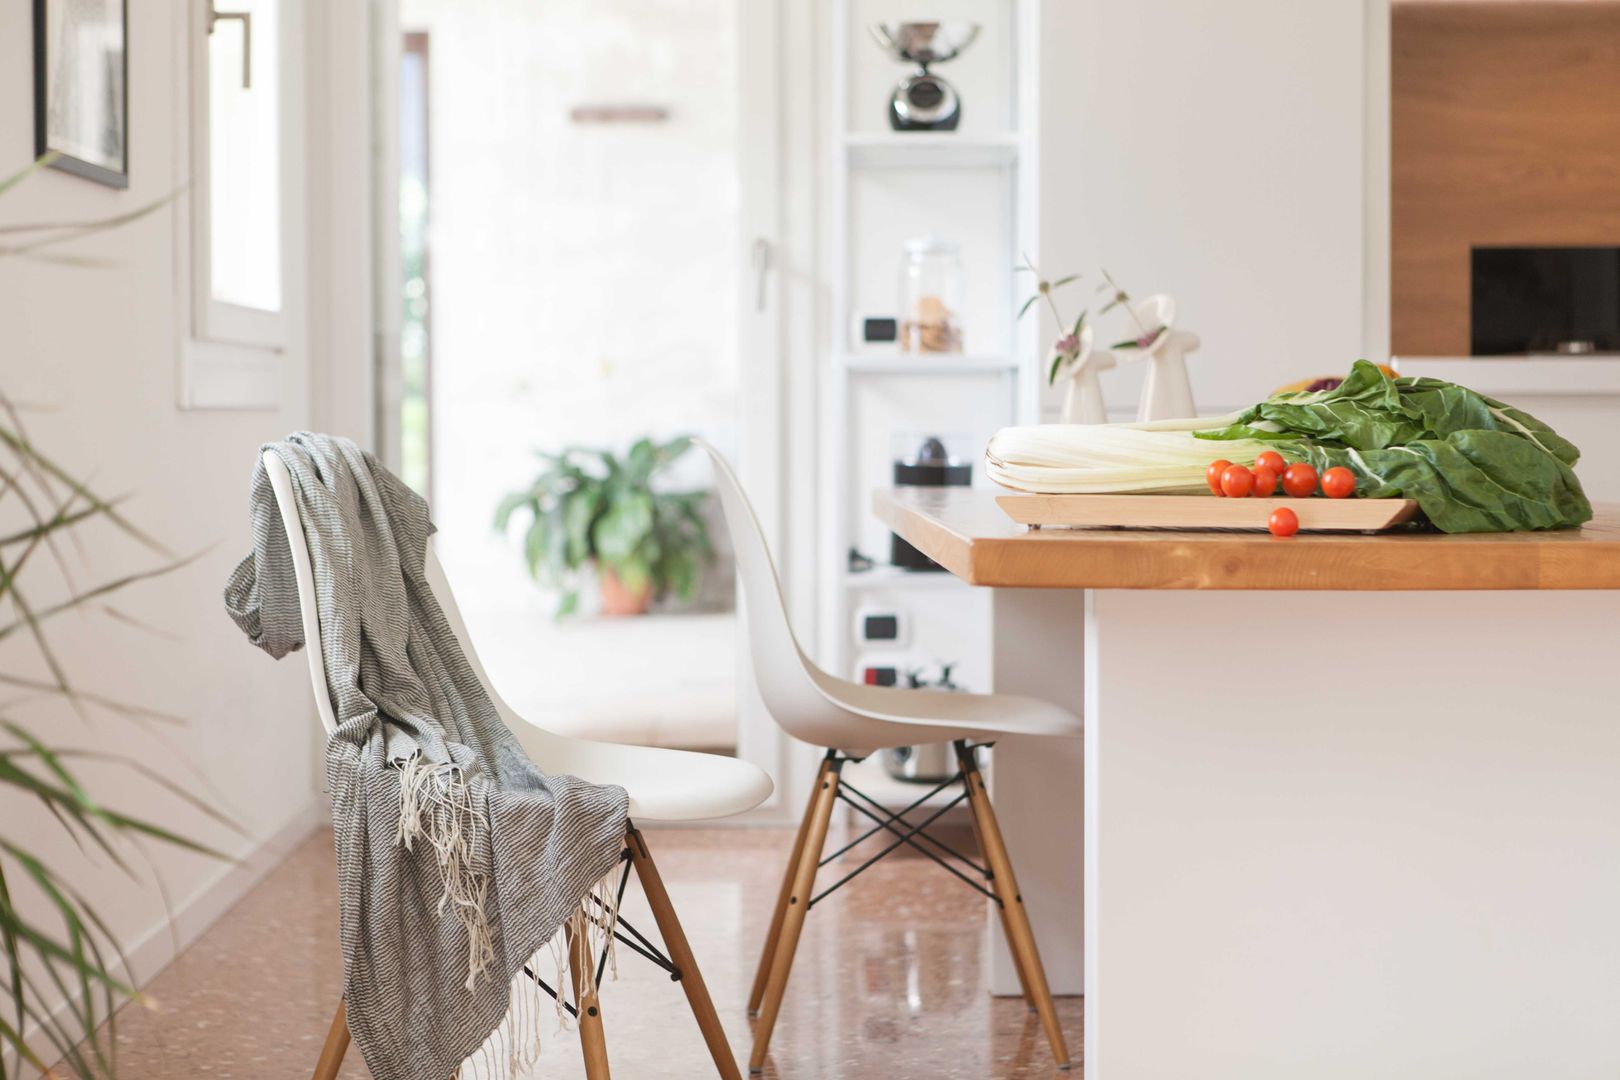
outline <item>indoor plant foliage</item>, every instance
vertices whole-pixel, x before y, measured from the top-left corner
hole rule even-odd
[[[557,453],[537,452],[544,466],[528,487],[507,495],[497,507],[496,526],[504,531],[515,513],[526,513],[529,523],[524,534],[524,552],[530,572],[540,583],[562,590],[556,614],[564,617],[578,609],[580,583],[586,570],[593,566],[601,579],[604,614],[626,614],[643,612],[650,600],[671,595],[688,600],[695,594],[704,564],[712,560],[713,548],[704,511],[709,495],[707,491],[670,492],[655,489],[654,479],[691,448],[691,437],[681,436],[661,444],[647,438],[638,439],[621,458],[609,450],[569,448]]]
[[[167,572],[183,563],[29,438],[20,413],[0,388],[0,698],[0,799],[39,802],[71,837],[88,862],[115,866],[144,886],[129,860],[132,855],[145,862],[143,841],[151,839],[197,851],[207,850],[154,824],[103,805],[79,779],[81,764],[110,762],[131,769],[218,822],[221,816],[181,786],[116,755],[58,745],[38,716],[64,704],[87,723],[109,716],[149,724],[177,724],[177,718],[102,694],[80,680],[71,663],[75,619],[103,615],[137,626],[140,621],[112,606],[119,592],[138,581]],[[59,1057],[57,1075],[90,1078],[116,1075],[114,1011],[125,999],[138,997],[128,965],[105,921],[59,868],[41,856],[39,828],[27,829],[21,814],[0,814],[0,1080],[17,1075],[23,1063],[44,1072]],[[57,244],[131,222],[163,205],[168,199],[98,222],[0,226],[0,255],[71,266],[99,265],[97,260],[54,250]],[[147,569],[96,579],[90,566],[108,531],[145,551]],[[49,161],[49,157],[0,182],[0,194]],[[51,1050],[43,1054],[23,1041],[28,1028],[36,1028]]]
[[[128,623],[132,618],[108,606],[115,593],[140,580],[167,572],[181,564],[103,499],[34,446],[10,403],[0,396],[0,596],[8,610],[0,619],[0,684],[9,699],[0,709],[0,791],[39,801],[91,860],[112,864],[139,880],[128,860],[145,837],[203,852],[207,850],[158,826],[104,806],[85,787],[75,772],[81,763],[115,761],[136,771],[217,821],[219,815],[181,787],[131,761],[98,752],[53,745],[22,720],[29,702],[64,701],[90,723],[101,713],[151,723],[176,723],[175,718],[96,693],[73,674],[61,646],[72,639],[72,614],[105,613]],[[59,870],[38,855],[37,836],[8,814],[0,825],[0,977],[5,1008],[0,1010],[0,1080],[12,1076],[19,1060],[43,1070],[49,1065],[23,1043],[24,1028],[37,1025],[72,1077],[114,1076],[112,1013],[123,999],[138,996],[118,946],[100,915]],[[85,529],[101,521],[155,556],[151,569],[91,583],[84,582]],[[49,918],[30,917],[16,902],[19,883],[44,899]],[[50,1013],[58,998],[68,999],[63,1016]]]

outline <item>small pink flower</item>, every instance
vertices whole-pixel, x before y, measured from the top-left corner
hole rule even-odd
[[[1058,339],[1054,344],[1054,350],[1058,353],[1070,357],[1078,354],[1080,342],[1077,335],[1071,334]]]

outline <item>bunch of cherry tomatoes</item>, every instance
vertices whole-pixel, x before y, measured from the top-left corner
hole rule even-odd
[[[1319,476],[1313,465],[1302,462],[1287,464],[1279,453],[1268,450],[1258,455],[1252,469],[1223,459],[1212,462],[1206,470],[1206,480],[1214,495],[1235,498],[1271,496],[1280,482],[1284,493],[1291,497],[1301,498],[1315,495],[1318,489],[1329,498],[1347,498],[1355,492],[1356,480],[1352,471],[1344,467],[1331,467]],[[1272,511],[1268,523],[1269,531],[1275,536],[1291,536],[1299,530],[1298,515],[1284,506]]]

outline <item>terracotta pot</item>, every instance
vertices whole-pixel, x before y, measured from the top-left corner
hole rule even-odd
[[[649,608],[652,590],[650,581],[644,582],[641,588],[635,591],[629,590],[610,568],[600,567],[599,572],[600,614],[607,616],[633,616],[646,614]]]

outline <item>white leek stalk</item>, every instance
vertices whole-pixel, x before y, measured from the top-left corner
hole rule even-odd
[[[1008,488],[1035,493],[1068,494],[1135,493],[1188,494],[1206,492],[1205,470],[1212,461],[1223,458],[1247,463],[1268,446],[1260,440],[1213,440],[1197,438],[1194,432],[1222,429],[1235,421],[1235,414],[1230,416],[1101,425],[1053,424],[1005,428],[992,437],[986,451],[986,472],[990,479]]]

